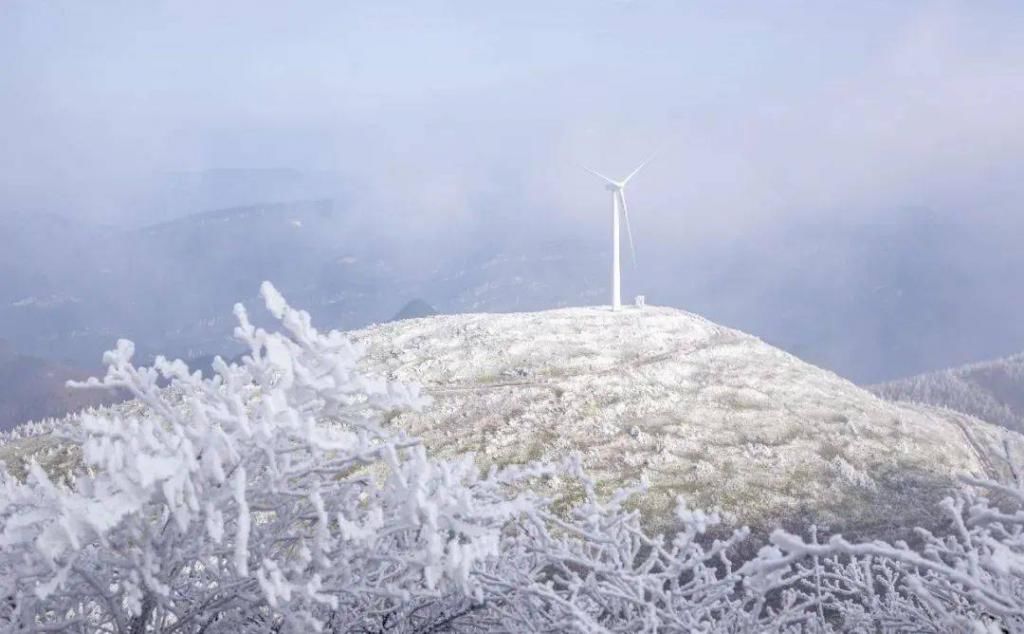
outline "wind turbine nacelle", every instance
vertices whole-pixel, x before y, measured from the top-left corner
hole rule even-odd
[[[624,188],[621,186],[622,185],[609,183],[605,187],[606,190],[612,192],[616,192]]]

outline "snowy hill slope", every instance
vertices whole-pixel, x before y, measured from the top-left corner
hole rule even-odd
[[[1022,436],[953,412],[888,403],[838,376],[808,364],[753,337],[678,310],[650,307],[614,313],[602,308],[573,308],[534,313],[445,315],[386,324],[350,333],[369,350],[365,362],[371,371],[424,385],[435,402],[421,414],[401,414],[396,420],[443,454],[474,450],[485,464],[557,458],[579,450],[587,467],[610,487],[647,478],[651,487],[641,506],[649,518],[664,519],[674,496],[681,493],[697,506],[718,506],[740,521],[758,525],[810,519],[835,528],[876,530],[913,521],[928,524],[936,502],[962,473],[1001,477],[1004,438],[1016,456],[1024,456]]]
[[[650,522],[668,528],[676,495],[684,495],[692,506],[722,509],[727,517],[760,529],[777,525],[804,526],[812,520],[827,529],[884,537],[902,527],[936,524],[937,502],[956,486],[960,473],[1005,479],[1004,445],[1018,461],[1024,457],[1024,436],[945,409],[887,402],[828,371],[814,367],[751,336],[674,309],[650,307],[613,313],[606,308],[571,308],[532,313],[442,315],[382,324],[348,334],[366,346],[365,368],[371,372],[421,384],[434,401],[422,412],[397,414],[392,422],[421,437],[433,451],[448,455],[472,450],[482,466],[579,455],[605,491],[646,479],[650,486],[640,505]],[[36,458],[48,471],[64,473],[77,461],[76,452],[52,438],[52,431],[76,422],[74,418],[26,426],[0,437],[0,460],[22,473],[28,458]],[[131,401],[110,407],[114,416],[138,415],[140,404]]]
[[[905,401],[921,403],[947,408],[968,414],[1015,431],[1024,432],[1024,353],[1007,357],[919,375],[870,387],[871,391],[883,398],[895,401]]]

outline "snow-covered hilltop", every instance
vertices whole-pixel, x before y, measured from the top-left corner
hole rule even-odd
[[[612,486],[646,477],[651,486],[642,506],[650,518],[663,517],[678,493],[702,507],[718,506],[741,521],[758,525],[807,518],[838,528],[874,530],[893,524],[927,523],[939,499],[959,474],[999,477],[1004,467],[1004,438],[1017,456],[1024,455],[1022,436],[953,412],[886,402],[832,373],[806,363],[751,336],[674,309],[648,307],[615,313],[603,308],[572,308],[533,313],[444,315],[385,324],[350,333],[367,347],[366,368],[392,377],[422,384],[435,401],[422,414],[402,414],[395,420],[444,455],[474,450],[482,462],[502,464],[582,453],[585,466]]]
[[[949,410],[883,400],[850,382],[747,335],[673,308],[629,308],[617,313],[596,306],[529,313],[441,315],[395,322],[347,333],[367,349],[361,367],[369,373],[422,385],[433,400],[423,411],[396,413],[390,422],[423,439],[430,450],[445,458],[472,451],[482,466],[560,459],[578,453],[588,471],[600,479],[604,492],[645,479],[651,485],[640,506],[654,525],[670,525],[675,496],[684,495],[693,507],[719,508],[737,522],[757,527],[821,525],[828,529],[885,536],[890,528],[933,524],[939,499],[959,487],[956,476],[966,474],[998,480],[1006,478],[1005,446],[1019,462],[1024,456],[1024,436]],[[0,458],[20,474],[31,456],[51,471],[65,473],[78,458],[50,436],[50,429],[77,423],[74,416],[37,429],[31,425],[0,437]],[[139,415],[141,404],[132,401],[111,407],[113,416]]]

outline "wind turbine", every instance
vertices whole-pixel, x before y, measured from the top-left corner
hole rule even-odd
[[[614,180],[585,166],[582,168],[606,182],[606,189],[612,193],[612,243],[613,247],[612,268],[612,310],[619,310],[621,306],[620,246],[620,209],[625,222],[632,259],[635,267],[636,260],[624,190],[629,181],[648,164],[653,157],[649,157],[621,181]]]

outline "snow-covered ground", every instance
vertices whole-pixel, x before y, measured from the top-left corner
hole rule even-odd
[[[349,333],[368,353],[362,363],[369,372],[423,385],[433,402],[423,412],[398,414],[391,422],[424,439],[429,448],[444,455],[473,451],[481,465],[560,459],[576,452],[606,490],[646,479],[650,486],[640,508],[655,525],[667,525],[676,494],[685,496],[693,507],[720,508],[728,518],[757,527],[815,522],[826,529],[886,535],[891,528],[933,524],[938,501],[957,485],[956,475],[969,474],[999,479],[1008,476],[1003,441],[1017,460],[1024,456],[1024,436],[949,410],[884,401],[850,382],[747,335],[682,311],[651,306],[614,312],[602,307],[561,309],[534,313],[442,315],[389,323]],[[75,420],[29,425],[0,437],[0,457],[18,472],[26,455],[35,455],[46,468],[64,472],[76,461],[75,452],[52,440],[52,431]],[[138,414],[139,404],[132,402],[112,406],[120,416]]]
[[[352,337],[366,345],[368,370],[424,385],[434,402],[422,413],[400,415],[394,422],[423,437],[432,449],[447,454],[473,450],[484,464],[558,458],[579,451],[587,467],[611,487],[647,478],[651,487],[641,507],[652,520],[662,519],[676,494],[683,494],[697,506],[718,506],[739,521],[759,525],[810,519],[835,529],[884,530],[887,526],[929,522],[936,504],[961,473],[1001,477],[1005,468],[1003,442],[1005,438],[1017,457],[1024,456],[1024,439],[1019,435],[949,411],[884,402],[852,383],[749,336],[679,310],[654,307],[626,309],[618,313],[599,307],[563,309],[535,313],[446,315],[391,323],[352,332]]]

